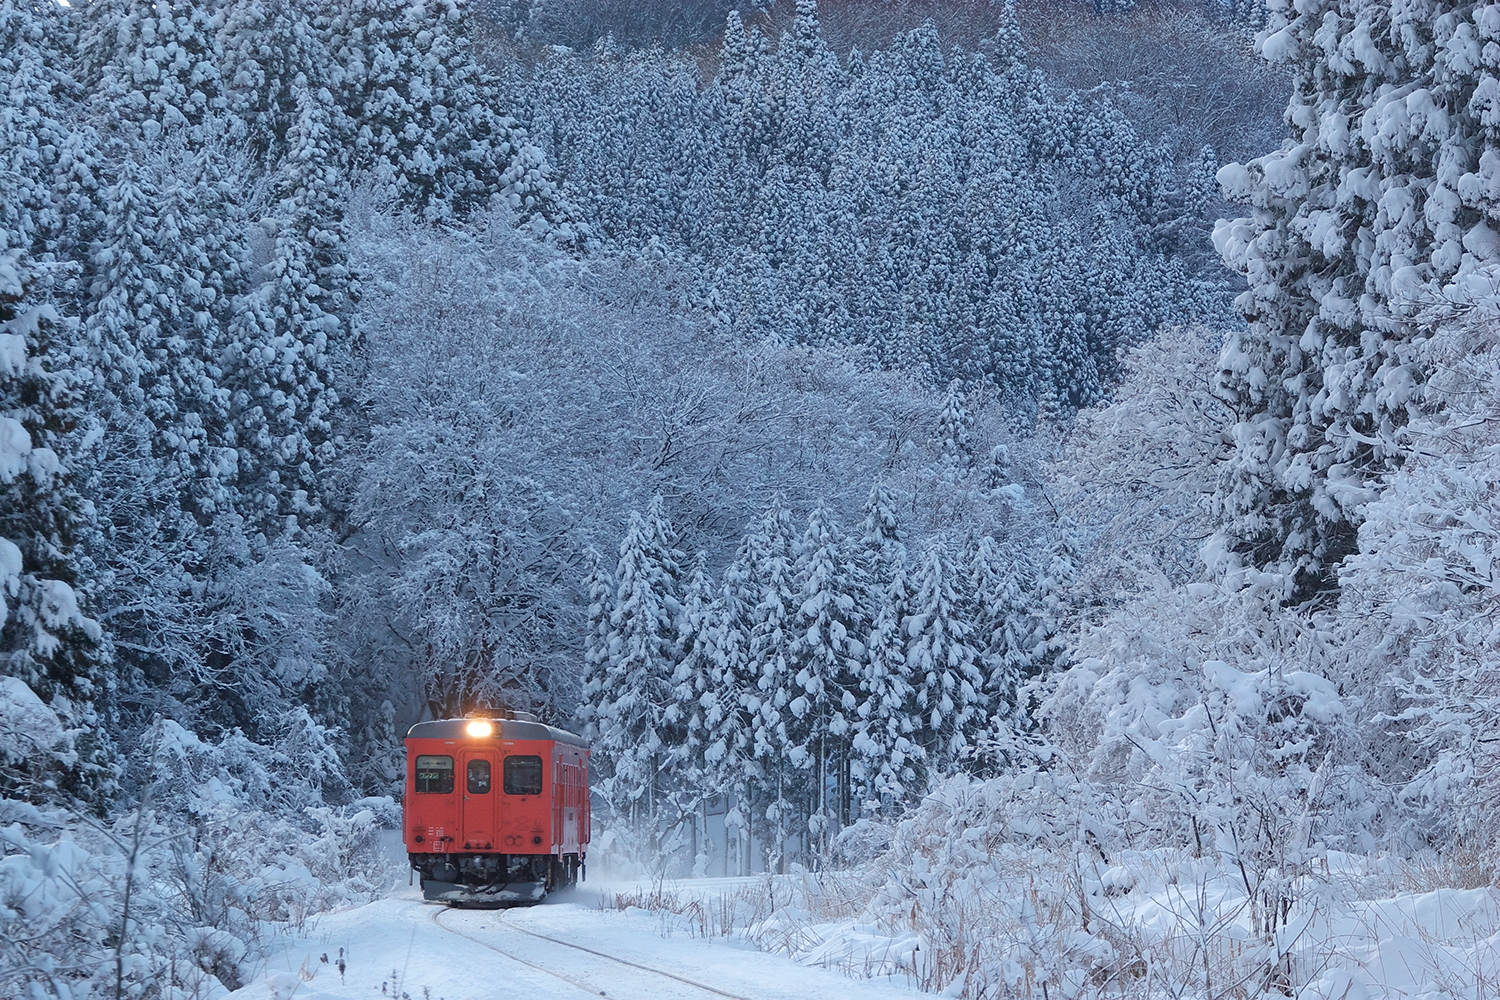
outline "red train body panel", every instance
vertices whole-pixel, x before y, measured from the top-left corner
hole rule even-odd
[[[576,882],[583,869],[591,831],[588,785],[589,748],[582,737],[526,719],[473,718],[417,723],[405,739],[407,755],[402,834],[412,867],[422,875],[424,894],[430,899],[459,903],[502,905],[539,900],[549,890]]]

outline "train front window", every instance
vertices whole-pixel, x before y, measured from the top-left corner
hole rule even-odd
[[[480,759],[468,761],[467,768],[467,793],[472,794],[485,794],[489,792],[491,787],[491,761]]]
[[[540,794],[542,790],[542,758],[536,755],[513,755],[506,757],[504,764],[504,793],[516,795],[533,795]]]
[[[454,762],[452,756],[442,755],[418,755],[415,764],[415,790],[419,793],[451,794],[454,789]]]

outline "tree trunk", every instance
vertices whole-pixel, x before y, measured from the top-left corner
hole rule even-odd
[[[826,853],[828,833],[827,784],[827,758],[826,735],[819,737],[818,764],[818,810],[820,819],[818,835],[819,841],[817,848],[820,856]]]
[[[838,776],[839,780],[839,824],[840,830],[849,826],[852,820],[852,774],[850,757],[847,745],[841,747]]]
[[[745,826],[745,840],[742,858],[743,875],[752,875],[753,833],[753,782],[747,782],[747,792],[744,804]]]

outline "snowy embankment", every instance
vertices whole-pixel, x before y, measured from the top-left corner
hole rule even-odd
[[[705,937],[684,924],[638,908],[614,910],[615,898],[641,890],[637,885],[592,883],[558,894],[539,906],[498,911],[456,910],[423,902],[415,888],[403,888],[390,898],[309,920],[304,934],[286,938],[274,948],[264,968],[251,984],[219,1000],[366,1000],[378,996],[424,1000],[497,1000],[607,996],[615,1000],[654,1000],[724,996],[737,1000],[912,1000],[919,992],[899,978],[882,983],[852,980],[835,970],[812,967],[757,949],[743,938]],[[746,888],[744,880],[694,882],[684,888],[709,901]]]
[[[826,879],[807,874],[783,889],[791,903],[745,929],[746,936],[806,964],[839,968],[857,976],[904,976],[942,995],[974,997],[1040,996],[1045,982],[1051,997],[1170,997],[1192,995],[1231,997],[1285,996],[1379,1000],[1500,997],[1500,893],[1492,889],[1440,889],[1360,899],[1361,888],[1384,880],[1353,868],[1299,887],[1306,895],[1274,930],[1260,932],[1238,872],[1163,853],[1122,858],[1113,867],[1088,859],[1026,857],[1020,851],[996,858],[990,873],[948,883],[938,874],[914,871],[911,884],[883,884],[860,909],[828,920]],[[853,895],[847,886],[833,890],[840,899]]]
[[[724,890],[698,882],[619,896],[622,905],[643,903],[659,912],[664,927],[679,933],[725,933],[811,967],[835,968],[855,978],[907,982],[942,995],[971,997],[1148,998],[1189,996],[1240,997],[1288,996],[1334,1000],[1484,1000],[1500,996],[1500,890],[1448,888],[1367,896],[1415,876],[1365,859],[1336,857],[1322,878],[1298,886],[1302,898],[1269,933],[1253,930],[1257,919],[1238,872],[1158,851],[1118,858],[1116,864],[1007,850],[957,880],[918,864],[877,884],[864,875],[799,873]]]

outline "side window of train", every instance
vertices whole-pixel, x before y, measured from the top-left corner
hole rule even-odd
[[[489,792],[491,787],[491,761],[480,759],[469,760],[467,767],[467,793],[472,794],[484,794]]]
[[[451,794],[454,789],[454,762],[452,756],[442,755],[418,755],[415,764],[415,792],[426,793]]]
[[[542,790],[542,758],[536,755],[512,755],[506,757],[504,764],[504,790],[505,794],[524,795],[540,794]]]

